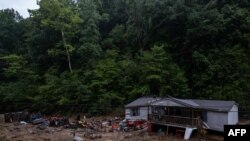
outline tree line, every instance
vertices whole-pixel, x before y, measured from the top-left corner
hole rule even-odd
[[[84,104],[88,105],[85,110],[89,113],[98,113],[98,109],[104,106],[109,107],[122,106],[138,97],[150,95],[162,96],[171,95],[181,98],[234,100],[241,105],[248,106],[250,102],[249,94],[250,90],[250,2],[245,0],[122,0],[38,0],[39,9],[29,11],[30,15],[27,19],[20,16],[18,12],[13,9],[0,10],[0,102],[5,105],[24,102],[29,104],[32,109],[43,111],[53,111],[56,106]],[[115,109],[110,107],[109,112]]]

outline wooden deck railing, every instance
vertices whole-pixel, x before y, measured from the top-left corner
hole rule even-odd
[[[149,116],[149,120],[154,123],[161,124],[177,125],[178,126],[193,127],[197,127],[198,123],[198,118],[192,118],[184,117],[176,116],[162,115],[154,114],[150,114]]]

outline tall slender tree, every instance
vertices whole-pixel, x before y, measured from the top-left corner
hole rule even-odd
[[[56,31],[60,32],[61,36],[61,41],[58,46],[62,46],[65,50],[68,62],[68,66],[71,73],[72,71],[72,64],[71,55],[72,51],[76,48],[74,48],[71,43],[70,45],[71,39],[78,31],[78,25],[81,21],[81,20],[76,10],[72,5],[73,4],[71,0],[43,0],[38,3],[40,7],[39,11],[38,9],[38,14],[43,17],[41,21],[42,25],[50,27]],[[51,52],[55,52],[57,50],[52,49]]]

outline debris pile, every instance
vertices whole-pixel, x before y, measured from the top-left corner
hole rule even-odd
[[[4,114],[4,118],[5,122],[10,123],[8,122],[12,122],[27,121],[25,122],[29,121],[30,116],[29,118],[29,112],[25,111],[22,112],[14,112],[6,113]]]
[[[74,119],[70,119],[66,117],[59,115],[46,116],[41,114],[40,112],[36,113],[22,112],[13,112],[4,114],[4,121],[7,123],[13,123],[14,127],[8,130],[13,133],[17,133],[24,130],[28,134],[40,135],[41,134],[54,134],[58,132],[66,132],[71,135],[71,139],[75,140],[80,141],[84,139],[98,140],[102,140],[102,138],[106,138],[108,135],[117,140],[126,140],[136,136],[145,138],[147,134],[147,128],[148,122],[141,120],[123,120],[117,117],[111,118],[101,118],[97,119],[93,118],[87,119],[84,115],[82,119],[78,116]],[[14,136],[20,136],[19,134]],[[48,140],[50,139],[45,139]]]

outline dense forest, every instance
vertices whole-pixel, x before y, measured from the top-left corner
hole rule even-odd
[[[104,108],[108,111],[113,111],[118,108],[138,97],[150,95],[163,96],[169,95],[181,98],[234,100],[242,106],[250,106],[250,0],[245,0],[40,0],[37,4],[41,7],[36,10],[29,10],[30,17],[24,19],[13,9],[0,10],[0,101],[2,110],[13,104],[19,108],[28,108],[43,111],[49,111],[58,110],[57,107],[71,105],[81,105],[81,111],[92,113],[98,113]]]

